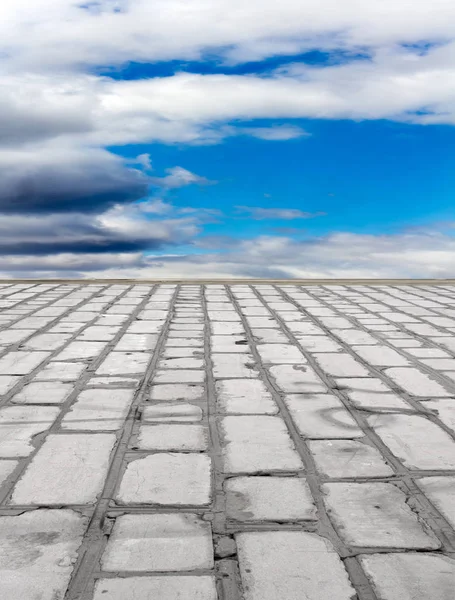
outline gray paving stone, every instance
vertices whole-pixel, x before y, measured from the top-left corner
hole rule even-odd
[[[282,419],[278,417],[258,415],[260,416],[228,416],[220,419],[220,428],[224,442],[223,457],[225,473],[259,473],[263,471],[297,471],[303,469],[303,466]]]
[[[62,404],[68,397],[74,388],[72,384],[55,381],[49,381],[47,382],[33,382],[28,384],[21,389],[21,391],[14,395],[11,401],[14,404]]]
[[[71,337],[72,333],[62,333],[58,334],[54,333],[47,333],[34,336],[22,345],[26,350],[47,350],[52,351],[57,349],[64,345]]]
[[[209,435],[208,429],[200,425],[166,424],[160,425],[142,425],[139,432],[137,445],[139,449],[144,450],[188,451],[204,451],[208,449]]]
[[[62,429],[67,430],[108,431],[114,431],[121,428],[128,414],[133,399],[134,391],[129,389],[92,389],[81,392],[68,412],[63,419],[61,425]]]
[[[150,400],[188,400],[193,401],[202,399],[204,392],[204,387],[199,385],[191,384],[165,384],[153,385],[150,390]]]
[[[88,519],[70,510],[43,510],[26,512],[16,516],[0,516],[0,535],[2,542],[0,549],[0,597],[9,600],[63,600],[77,557],[77,552],[88,523]]]
[[[435,414],[439,417],[440,421],[455,432],[455,399],[440,399],[434,400],[426,401],[422,403],[424,407],[429,409]]]
[[[327,392],[327,387],[312,368],[307,365],[302,366],[298,365],[278,365],[270,368],[270,373],[275,380],[277,385],[283,392],[292,393],[323,393]]]
[[[441,544],[434,534],[419,521],[416,515],[407,505],[405,494],[391,484],[385,483],[327,483],[322,486],[329,515],[341,538],[348,544],[360,547],[375,547],[425,549],[438,549]]]
[[[368,417],[369,424],[393,453],[397,457],[410,469],[429,469],[433,470],[450,469],[455,469],[455,443],[445,431],[424,417],[415,415],[382,414]]]
[[[109,465],[109,458],[115,442],[115,434],[79,434],[49,435],[41,448],[35,456],[14,489],[11,501],[12,505],[60,505],[89,504],[94,502],[102,489]]]
[[[450,477],[428,477],[416,479],[416,483],[421,489],[429,500],[436,506],[454,528],[455,526],[455,476]]]
[[[355,594],[342,563],[329,541],[311,533],[292,531],[281,531],[277,532],[248,532],[236,534],[239,555],[240,571],[243,584],[245,600],[323,600],[352,600]]]
[[[190,571],[200,569],[212,569],[214,564],[211,529],[210,524],[194,514],[182,513],[172,514],[146,514],[124,515],[117,518],[101,560],[101,566],[104,571],[124,571],[135,572],[140,571],[155,572],[178,571]]]
[[[389,554],[382,554],[360,555],[360,561],[368,576],[378,597],[382,600],[450,600],[453,596],[455,576],[455,561],[444,556],[421,553],[391,553]]]
[[[329,375],[339,377],[367,377],[370,375],[369,371],[348,354],[340,353],[335,354],[331,353],[314,353],[314,357],[321,368],[324,371]]]
[[[296,426],[300,434],[306,438],[313,439],[340,438],[354,438],[363,437],[364,433],[357,425],[353,418],[338,398],[329,394],[314,395],[306,394],[294,394],[285,397],[285,402]]]
[[[177,383],[199,384],[204,383],[206,376],[205,370],[175,369],[163,369],[155,371],[153,379],[153,384],[168,383],[170,384]]]
[[[213,353],[211,357],[213,364],[213,374],[215,378],[254,378],[258,376],[258,374],[253,356],[246,354],[247,355],[225,354]]]
[[[9,352],[0,359],[0,375],[25,375],[31,372],[50,356],[50,352],[24,352],[19,351],[17,352]]]
[[[202,506],[210,504],[211,494],[211,461],[207,455],[198,454],[161,453],[134,460],[128,464],[117,494],[116,500],[118,504],[143,504],[174,506]]]
[[[99,356],[106,346],[106,342],[95,342],[76,341],[72,342],[58,354],[54,358],[55,361],[82,360],[93,359]]]
[[[14,344],[20,342],[34,334],[36,330],[34,329],[8,329],[0,332],[0,346],[6,346]]]
[[[18,376],[8,376],[0,375],[0,395],[6,394],[10,389],[12,389],[21,378]]]
[[[98,368],[96,372],[99,375],[117,375],[121,374],[128,375],[143,374],[146,370],[152,356],[147,353],[141,352],[111,352]]]
[[[86,370],[87,366],[85,363],[79,362],[73,362],[69,363],[63,362],[52,362],[47,365],[35,376],[35,380],[44,381],[76,381],[82,374]]]
[[[308,363],[306,359],[300,350],[295,346],[289,344],[258,344],[257,349],[263,363],[278,364],[297,364],[299,365]]]
[[[121,578],[99,579],[96,584],[93,600],[177,600],[181,598],[185,600],[218,600],[214,577],[208,576],[181,576],[177,577],[161,576],[153,577],[137,577]]]
[[[308,442],[308,445],[312,454],[317,468],[320,473],[332,478],[385,477],[393,475],[393,470],[385,462],[378,450],[362,442],[350,440],[316,440]]]
[[[316,510],[310,490],[305,480],[301,478],[279,477],[262,477],[237,477],[228,479],[225,484],[226,498],[226,513],[231,519],[246,522],[316,520]]]
[[[145,406],[143,413],[143,422],[192,422],[201,421],[203,416],[203,411],[199,406],[183,402],[166,402],[164,403],[158,403],[151,406]]]
[[[49,429],[57,417],[59,412],[59,408],[49,407],[26,406],[28,407],[15,406],[13,407],[5,407],[0,409],[0,458],[21,457],[28,456],[34,449],[32,443],[32,439],[37,435]]]
[[[0,489],[9,476],[13,473],[19,461],[9,460],[0,460]]]
[[[186,357],[180,357],[176,358],[166,358],[159,361],[158,365],[158,369],[202,369],[204,366],[204,361],[202,358]]]
[[[216,385],[217,400],[219,410],[228,414],[277,414],[278,408],[271,395],[262,381],[253,379],[233,379],[218,381]]]

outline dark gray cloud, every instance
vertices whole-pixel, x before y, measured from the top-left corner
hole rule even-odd
[[[103,150],[84,149],[78,150],[55,147],[49,148],[44,147],[19,152],[5,151],[0,154],[0,212],[7,214],[23,214],[71,212],[99,213],[116,204],[123,204],[135,201],[147,195],[149,182],[148,177],[140,170],[127,166],[121,158]]]

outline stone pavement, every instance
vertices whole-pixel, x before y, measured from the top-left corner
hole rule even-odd
[[[0,600],[413,600],[454,600],[455,586],[455,285],[372,285],[219,284],[0,283]]]

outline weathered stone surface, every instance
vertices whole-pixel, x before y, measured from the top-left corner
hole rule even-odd
[[[342,563],[330,543],[325,539],[310,533],[291,531],[282,531],[278,532],[249,532],[237,534],[236,538],[239,555],[240,571],[244,589],[245,600],[315,600],[352,600],[355,594]]]
[[[323,485],[323,491],[326,495],[325,500],[329,515],[342,539],[348,544],[363,547],[376,547],[426,549],[436,549],[440,547],[440,543],[434,534],[424,527],[415,514],[406,503],[406,495],[390,483],[329,483]]]
[[[223,458],[225,473],[258,473],[262,471],[290,471],[301,470],[303,466],[285,426],[281,418],[273,416],[227,416],[220,420],[220,426],[224,441]]]
[[[208,429],[200,425],[166,424],[162,425],[145,425],[141,426],[138,437],[138,448],[144,450],[188,451],[202,451],[207,450],[209,438]]]
[[[110,455],[115,442],[115,436],[111,434],[74,434],[72,435],[49,435],[42,447],[38,452],[15,487],[12,495],[11,504],[20,505],[62,505],[89,504],[94,502],[101,491],[107,473]]]
[[[49,407],[25,407],[15,406],[0,409],[0,458],[21,457],[28,456],[34,449],[32,442],[33,437],[49,429],[57,417],[59,412],[57,408]]]
[[[233,379],[218,381],[216,384],[217,400],[220,411],[230,414],[277,414],[278,408],[271,395],[262,381],[253,379]]]
[[[0,516],[0,537],[2,541],[0,548],[0,597],[9,600],[63,600],[73,570],[77,555],[88,520],[72,510],[35,510],[15,516]]]
[[[184,600],[218,600],[214,578],[210,576],[183,576],[179,577],[161,576],[153,577],[139,577],[119,578],[101,579],[96,583],[94,600],[178,600],[182,597],[180,593],[184,592]]]
[[[121,427],[128,413],[133,398],[134,392],[128,389],[107,390],[103,389],[91,389],[82,392],[62,421],[62,429],[71,430],[108,431],[115,431]]]
[[[350,440],[317,440],[308,442],[309,447],[314,459],[319,472],[329,477],[336,478],[367,477],[385,477],[393,475],[393,470],[386,463],[377,449],[362,442]]]
[[[454,528],[455,526],[455,477],[429,477],[421,478],[416,480],[417,485],[420,487],[426,496],[446,518]]]
[[[201,454],[160,453],[135,460],[128,464],[119,489],[116,500],[120,504],[149,504],[175,506],[183,505],[200,506],[209,504],[211,496],[211,462],[208,456]]]
[[[46,382],[33,382],[27,385],[11,399],[14,404],[60,404],[66,400],[74,388],[72,384],[55,381],[48,381]]]
[[[233,519],[246,522],[265,521],[283,521],[316,520],[316,511],[311,493],[305,480],[301,478],[279,477],[237,477],[228,479],[225,485],[226,497],[226,510],[227,516]]]
[[[146,514],[124,515],[117,518],[106,548],[101,559],[101,566],[104,571],[147,571],[151,572],[176,571],[190,571],[198,569],[211,569],[214,565],[211,530],[210,524],[201,520],[197,515],[181,513],[173,514]]]
[[[372,584],[378,598],[385,600],[449,600],[453,595],[455,576],[455,561],[444,556],[421,553],[392,553],[384,554],[360,555],[360,562]]]
[[[202,420],[203,412],[201,407],[184,402],[167,402],[165,403],[158,403],[144,408],[143,417],[143,422],[159,422],[166,421],[187,422],[198,421]]]

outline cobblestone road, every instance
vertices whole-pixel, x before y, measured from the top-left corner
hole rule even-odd
[[[448,600],[454,600],[455,580],[455,285],[249,285],[41,284],[0,284],[0,596],[1,600]]]

